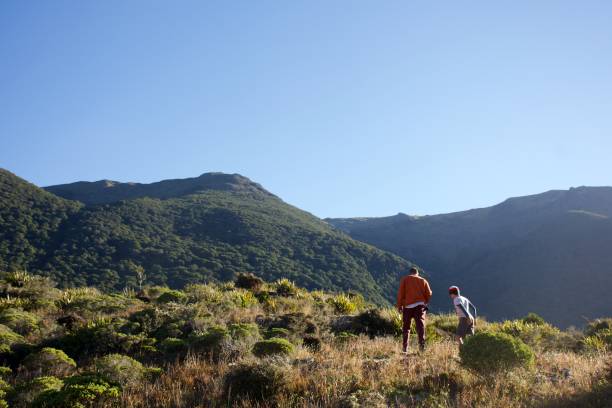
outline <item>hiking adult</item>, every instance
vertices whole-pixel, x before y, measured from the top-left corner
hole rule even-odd
[[[414,319],[420,349],[423,350],[425,346],[425,320],[427,309],[432,293],[428,282],[419,275],[419,271],[416,267],[412,267],[407,275],[401,279],[397,297],[397,310],[402,313],[403,327],[403,347],[402,349],[405,354],[408,350],[411,323]]]
[[[465,297],[460,295],[460,289],[456,286],[451,286],[449,289],[449,295],[453,302],[454,307],[459,320],[459,322],[456,331],[456,339],[460,347],[461,346],[465,337],[468,335],[473,335],[474,333],[475,320],[477,316],[477,311],[475,306]]]

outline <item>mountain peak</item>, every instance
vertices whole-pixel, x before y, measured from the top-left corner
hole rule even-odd
[[[88,205],[103,204],[124,200],[145,197],[164,199],[174,198],[209,190],[244,192],[273,196],[260,185],[239,174],[230,174],[218,172],[207,172],[197,177],[181,179],[170,179],[152,183],[121,182],[105,179],[93,182],[82,181],[66,184],[45,187],[45,190],[67,199],[80,201]]]

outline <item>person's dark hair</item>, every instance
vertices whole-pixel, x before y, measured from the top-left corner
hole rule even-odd
[[[418,272],[418,268],[414,267],[411,267],[409,271],[410,274],[418,274],[419,270]]]
[[[451,286],[449,289],[449,295],[455,295],[459,296],[460,290],[459,292],[459,288],[455,286]]]

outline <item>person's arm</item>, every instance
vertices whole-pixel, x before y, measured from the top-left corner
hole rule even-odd
[[[405,288],[404,287],[404,279],[402,278],[400,282],[399,288],[397,296],[397,299],[396,306],[399,311],[403,305],[402,303],[403,301]]]
[[[432,291],[430,287],[428,282],[425,279],[424,284],[424,290],[423,295],[425,299],[425,303],[428,304],[430,300],[432,295]]]
[[[473,314],[472,315],[475,320],[477,317],[477,310],[475,306],[470,302],[469,303],[469,307],[470,305],[473,310]]]

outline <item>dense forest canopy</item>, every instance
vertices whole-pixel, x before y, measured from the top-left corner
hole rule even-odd
[[[24,269],[50,276],[62,286],[92,285],[107,290],[138,286],[139,276],[145,275],[147,283],[180,287],[194,282],[231,280],[237,272],[252,272],[266,279],[288,278],[308,288],[325,288],[329,290],[357,290],[373,301],[383,303],[392,298],[398,278],[409,267],[409,262],[366,244],[356,241],[317,218],[288,204],[242,176],[211,173],[192,179],[164,181],[147,185],[115,182],[77,183],[47,189],[69,197],[82,198],[88,205],[56,196],[22,180],[7,171],[2,171],[0,175],[2,231],[1,264],[4,270]]]

